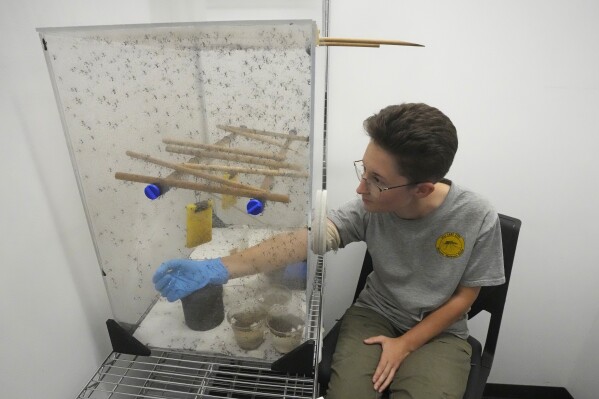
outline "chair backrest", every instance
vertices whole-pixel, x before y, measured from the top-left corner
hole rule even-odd
[[[489,328],[489,332],[485,346],[485,352],[494,353],[497,341],[498,334],[511,275],[514,258],[521,225],[521,221],[505,215],[499,214],[502,238],[505,274],[506,282],[501,286],[482,287],[478,297],[472,306],[468,314],[469,318],[473,317],[481,311],[486,310],[491,314],[491,318]],[[354,297],[354,302],[364,287],[368,276],[373,271],[372,259],[367,250],[365,256],[361,272],[356,289]]]
[[[506,299],[512,272],[512,268],[521,226],[521,220],[501,214],[499,215],[501,226],[505,276],[506,282],[500,286],[482,287],[480,292],[477,298],[468,314],[469,319],[473,317],[483,310],[485,310],[490,313],[490,320],[484,347],[483,366],[490,368],[494,355],[496,347]]]

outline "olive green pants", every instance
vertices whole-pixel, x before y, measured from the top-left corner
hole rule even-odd
[[[407,357],[400,366],[389,388],[389,399],[445,399],[450,398],[461,399],[465,390],[470,369],[471,347],[467,341],[450,334],[440,334]],[[355,399],[378,398],[382,396],[374,390],[372,379],[382,352],[381,346],[376,344],[370,345],[364,344],[363,339],[380,335],[391,337],[399,337],[402,333],[392,326],[388,320],[373,310],[352,306],[347,311],[343,318],[339,336],[332,362],[331,378],[326,395],[326,399]]]

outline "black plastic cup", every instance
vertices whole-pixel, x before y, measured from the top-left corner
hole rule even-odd
[[[223,289],[222,285],[209,285],[181,299],[182,306],[186,325],[191,329],[197,331],[205,331],[210,330],[220,325],[224,318]]]

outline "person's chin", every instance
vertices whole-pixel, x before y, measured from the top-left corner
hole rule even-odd
[[[370,200],[363,197],[362,198],[362,203],[364,208],[368,211],[370,211],[373,205],[373,202]]]

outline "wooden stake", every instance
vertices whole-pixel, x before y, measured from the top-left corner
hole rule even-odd
[[[209,164],[211,165],[195,163],[182,163],[183,166],[194,169],[222,171],[227,172],[236,173],[253,174],[299,178],[306,178],[310,175],[306,172],[301,172],[285,170],[263,169],[248,168],[242,167],[228,166]]]
[[[240,134],[247,133],[255,135],[270,136],[268,137],[280,138],[288,140],[308,142],[310,137],[289,134],[272,132],[241,127],[236,127],[225,125],[217,125],[216,127],[220,129],[234,133]]]
[[[253,156],[256,157],[270,159],[274,159],[278,161],[282,161],[285,157],[271,153],[262,152],[248,149],[243,149],[226,147],[222,146],[199,143],[193,141],[172,139],[170,138],[165,138],[161,141],[166,144],[171,144],[201,149],[225,152],[233,154]]]
[[[301,165],[253,157],[241,155],[228,154],[224,153],[199,150],[179,146],[167,145],[166,147],[166,151],[176,153],[196,156],[201,157],[213,158],[243,163],[248,163],[261,165],[279,169],[289,169],[301,171],[304,169]]]
[[[214,193],[224,194],[250,198],[256,198],[278,202],[289,203],[289,196],[270,192],[247,190],[229,187],[206,185],[193,182],[170,178],[164,178],[119,172],[117,172],[114,177],[119,180],[151,184],[157,183],[172,187]]]
[[[318,44],[330,42],[343,43],[356,43],[369,44],[390,45],[411,46],[424,47],[424,45],[419,44],[415,43],[397,40],[376,39],[356,38],[329,37],[328,37],[318,38]]]
[[[376,48],[380,48],[379,44],[362,43],[344,42],[322,42],[318,44],[320,45],[318,46],[328,46],[349,47],[363,47]]]
[[[137,153],[132,151],[126,151],[127,155],[133,158],[140,159],[155,164],[173,169],[180,172],[189,174],[225,185],[247,190],[259,191],[266,191],[259,188],[239,183],[236,183],[229,180],[208,174],[200,172],[194,169],[188,168],[180,165],[155,158],[149,155]]]

